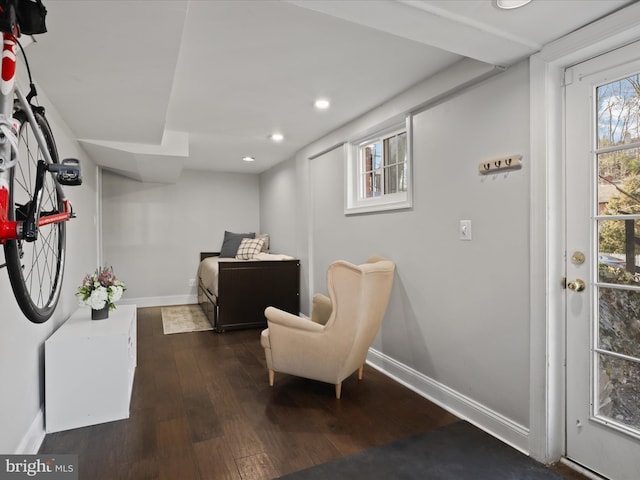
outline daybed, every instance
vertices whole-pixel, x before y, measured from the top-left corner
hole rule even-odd
[[[246,256],[230,257],[228,251],[225,257],[220,255],[225,249],[225,243],[220,252],[201,252],[198,273],[198,301],[216,332],[246,328],[266,328],[265,307],[273,306],[296,315],[300,312],[299,286],[300,282],[300,261],[287,255],[276,255],[264,252],[249,255],[250,260],[245,260]]]

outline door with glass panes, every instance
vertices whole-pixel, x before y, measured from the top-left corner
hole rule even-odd
[[[640,478],[640,45],[634,44],[567,69],[565,76],[566,110],[566,266],[567,279],[566,312],[567,335],[566,420],[566,445],[567,457],[608,478],[619,480],[636,480]]]

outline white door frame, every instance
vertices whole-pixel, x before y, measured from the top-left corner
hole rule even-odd
[[[531,237],[530,264],[530,296],[531,302],[530,325],[530,413],[529,452],[532,457],[544,463],[555,462],[565,454],[564,374],[565,338],[564,290],[561,284],[564,273],[564,151],[563,76],[565,68],[621,46],[640,39],[640,2],[634,4],[546,46],[530,59],[530,179],[531,183],[530,216]]]

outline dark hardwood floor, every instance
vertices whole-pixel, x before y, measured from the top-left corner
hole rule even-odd
[[[342,400],[335,400],[334,386],[277,373],[275,386],[269,388],[263,350],[259,342],[259,329],[216,334],[212,331],[163,335],[160,308],[138,308],[138,360],[129,419],[46,435],[39,453],[79,454],[79,480],[154,479],[181,480],[270,479],[457,421],[456,417],[371,368],[365,368],[364,380],[359,382],[354,374],[343,383]],[[582,477],[563,467],[556,467],[564,478],[576,480]]]

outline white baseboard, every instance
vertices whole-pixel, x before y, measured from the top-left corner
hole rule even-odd
[[[44,439],[45,435],[43,409],[41,408],[31,424],[28,430],[20,442],[14,453],[20,455],[33,454],[37,454]]]
[[[393,359],[370,347],[366,362],[400,383],[460,418],[466,420],[516,449],[528,455],[529,437],[529,429],[513,421],[468,397]]]
[[[188,294],[186,295],[180,295],[156,297],[148,297],[128,298],[120,300],[118,303],[128,305],[135,305],[138,307],[151,307],[162,306],[181,305],[194,304],[198,303],[197,295],[193,294],[193,295]]]

